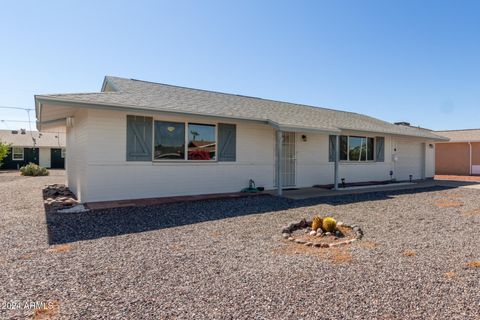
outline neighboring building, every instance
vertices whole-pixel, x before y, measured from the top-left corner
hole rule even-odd
[[[52,126],[65,125],[67,136],[67,184],[82,202],[230,192],[236,192],[247,186],[249,179],[253,179],[257,186],[281,190],[277,185],[285,187],[310,187],[314,185],[337,185],[342,177],[347,182],[423,179],[434,176],[434,142],[447,140],[427,130],[393,124],[360,114],[250,97],[114,77],[105,77],[101,92],[95,93],[40,95],[35,96],[38,129],[45,130]],[[338,159],[334,150],[339,150]]]
[[[435,166],[436,174],[453,175],[480,175],[480,129],[467,129],[465,130],[459,130],[439,131],[434,133],[450,138],[449,142],[436,143]]]
[[[3,161],[3,165],[0,169],[18,169],[22,166],[32,162],[47,168],[65,168],[65,154],[66,138],[64,132],[47,132],[27,131],[23,130],[0,130],[0,141],[11,145],[9,153]]]

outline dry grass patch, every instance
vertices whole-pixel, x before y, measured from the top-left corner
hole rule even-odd
[[[466,265],[470,267],[479,268],[480,268],[480,261],[470,261],[472,262],[468,262]]]
[[[345,248],[332,248],[330,251],[330,258],[332,263],[335,264],[341,264],[348,263],[352,262],[353,258],[352,254],[351,254],[350,250],[349,250]]]
[[[33,254],[31,253],[26,253],[28,254],[24,254],[18,257],[20,258],[17,259],[24,260],[28,260],[32,258],[33,256]]]
[[[452,194],[447,194],[446,197],[453,199],[457,199],[465,197],[464,196],[464,195],[456,193],[450,193]]]
[[[175,245],[170,246],[170,251],[177,252],[183,251],[185,250],[185,246],[183,245],[173,244]]]
[[[69,252],[71,250],[71,246],[68,244],[62,244],[64,245],[59,245],[52,248],[47,249],[46,252],[51,253],[60,253]]]
[[[276,254],[288,255],[292,255],[303,254],[317,256],[323,256],[327,253],[326,252],[327,249],[307,246],[290,242],[286,242],[284,246],[283,244],[280,248],[274,250],[273,252]]]
[[[333,264],[337,265],[338,264],[350,263],[354,259],[349,249],[345,247],[339,248],[320,248],[302,245],[303,244],[288,243],[273,251],[274,254],[289,255],[307,255],[315,257],[322,260],[329,260]]]
[[[411,257],[416,256],[416,252],[413,250],[408,250],[404,251],[403,255],[409,257]]]
[[[32,314],[32,319],[35,320],[46,320],[55,319],[58,314],[59,308],[59,301],[54,301],[47,304],[46,308],[43,308],[35,309],[33,316]]]
[[[453,272],[448,272],[444,273],[445,278],[448,279],[452,279],[456,277],[457,275],[456,273],[452,271]]]
[[[459,207],[463,206],[463,203],[455,199],[450,199],[446,198],[448,199],[440,199],[435,202],[435,206],[439,208],[452,208]]]
[[[208,235],[212,238],[215,238],[216,239],[221,237],[222,235],[222,233],[217,231],[213,232],[212,232]]]
[[[466,216],[480,216],[480,208],[475,209],[466,211],[463,211],[462,214]]]
[[[365,240],[367,241],[364,240],[360,241],[356,241],[355,243],[357,247],[364,249],[374,249],[378,247],[379,245],[379,244],[373,241]]]

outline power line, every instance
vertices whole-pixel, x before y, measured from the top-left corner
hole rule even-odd
[[[0,119],[0,122],[21,122],[26,123],[30,122],[33,123],[37,121],[30,120],[32,121],[22,120],[12,120]]]
[[[11,109],[25,110],[32,111],[36,109],[28,108],[21,107],[5,106],[1,106],[0,104],[0,108]]]

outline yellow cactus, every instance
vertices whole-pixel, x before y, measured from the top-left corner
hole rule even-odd
[[[323,231],[328,232],[334,232],[336,228],[336,221],[334,218],[330,217],[325,217],[327,218],[323,219],[322,226]]]
[[[319,216],[315,216],[312,221],[312,230],[316,231],[317,229],[322,227],[322,218]]]

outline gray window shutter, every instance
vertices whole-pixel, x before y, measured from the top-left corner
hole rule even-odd
[[[152,161],[152,127],[153,117],[148,117],[127,115],[127,161]]]
[[[376,161],[379,162],[384,162],[384,156],[385,150],[384,152],[385,142],[385,138],[383,137],[376,137],[375,141],[376,157]]]
[[[335,162],[335,154],[336,136],[334,135],[329,135],[329,162]]]
[[[222,124],[221,122],[218,126],[218,161],[236,161],[236,124]]]

